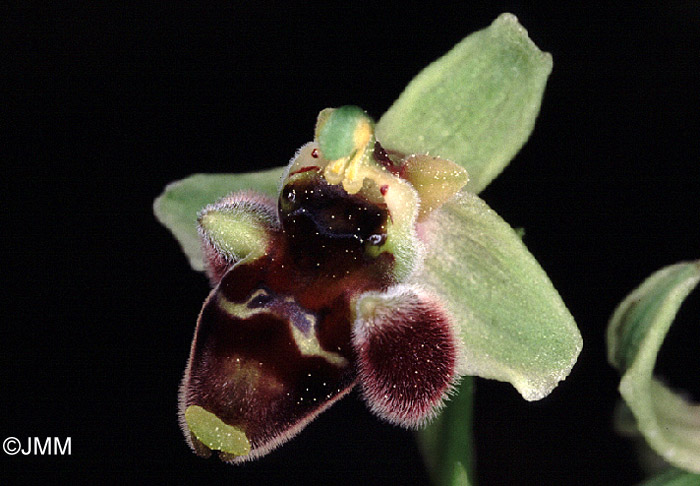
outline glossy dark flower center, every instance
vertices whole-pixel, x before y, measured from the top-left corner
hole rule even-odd
[[[378,246],[386,240],[386,227],[388,212],[386,208],[365,200],[361,195],[349,195],[340,185],[329,185],[319,173],[309,171],[295,177],[283,187],[279,201],[279,216],[285,232],[299,244],[305,247],[338,242],[353,248],[359,248],[366,243]]]

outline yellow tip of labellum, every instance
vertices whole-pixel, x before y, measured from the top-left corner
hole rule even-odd
[[[226,424],[214,414],[197,405],[193,405],[188,407],[185,412],[185,420],[192,434],[201,442],[211,450],[217,450],[235,456],[241,456],[249,454],[251,449],[250,443],[245,433],[241,430],[235,427]]]

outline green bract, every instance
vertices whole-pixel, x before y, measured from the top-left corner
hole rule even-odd
[[[608,358],[611,364],[622,373],[620,391],[624,400],[636,419],[639,431],[653,450],[671,464],[689,471],[700,473],[700,405],[690,404],[653,377],[653,372],[658,352],[678,310],[686,297],[700,281],[700,261],[681,263],[663,268],[652,275],[622,301],[613,314],[608,329]]]
[[[304,172],[294,165],[302,158],[323,157],[329,160],[322,170],[329,184],[341,184],[348,194],[361,193],[368,201],[375,197],[396,208],[388,224],[386,244],[379,243],[367,251],[375,257],[385,251],[397,257],[396,281],[419,286],[438,297],[457,329],[466,353],[464,366],[468,374],[510,382],[527,401],[543,398],[569,373],[582,347],[581,336],[570,314],[544,272],[509,225],[476,196],[513,158],[532,131],[552,63],[550,55],[539,51],[512,14],[503,14],[489,27],[466,38],[450,52],[426,68],[408,86],[375,127],[368,116],[355,107],[322,111],[316,130],[316,144],[303,147],[286,172],[282,167],[249,174],[196,175],[170,185],[155,203],[155,215],[177,237],[195,270],[205,269],[196,228],[198,211],[230,192],[249,188],[274,197],[278,196],[280,178]],[[422,432],[423,451],[436,484],[468,484],[471,458],[469,451],[469,423],[471,415],[471,380],[464,378],[461,395],[449,403],[441,416]],[[236,238],[236,218],[229,218],[221,228],[226,237]],[[242,234],[249,238],[257,232],[250,220],[240,219]],[[198,435],[213,443],[220,439],[200,430]],[[465,190],[450,199],[469,176]],[[375,149],[375,138],[389,153]],[[216,245],[239,248],[239,241],[227,246],[217,240]],[[313,168],[311,161],[301,169]]]

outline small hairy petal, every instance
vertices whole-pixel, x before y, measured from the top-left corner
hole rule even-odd
[[[214,287],[232,265],[245,258],[254,259],[264,254],[271,240],[271,233],[279,227],[274,200],[266,196],[252,191],[241,191],[229,195],[212,204],[206,206],[198,215],[198,227],[207,274]]]
[[[433,211],[439,208],[467,184],[469,178],[467,172],[461,167],[449,160],[424,154],[412,155],[406,159],[400,169],[400,176],[409,181],[420,197],[420,208],[417,221],[423,221]]]
[[[437,414],[460,374],[461,362],[461,346],[448,316],[439,300],[415,286],[397,285],[384,293],[370,292],[363,294],[356,305],[357,317],[353,330],[353,346],[357,355],[358,376],[364,397],[370,409],[381,418],[398,425],[413,428],[421,426]]]

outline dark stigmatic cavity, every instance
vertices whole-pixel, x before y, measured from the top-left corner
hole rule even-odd
[[[307,172],[296,177],[285,185],[280,196],[279,205],[279,215],[283,228],[292,238],[325,240],[329,243],[342,243],[351,247],[360,247],[364,244],[376,245],[382,243],[386,238],[386,226],[388,210],[365,200],[362,196],[348,194],[341,186],[328,184],[322,176],[314,172]]]

